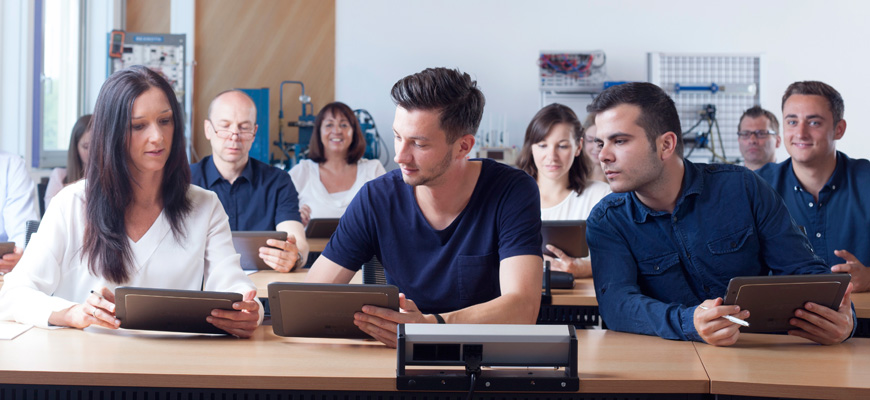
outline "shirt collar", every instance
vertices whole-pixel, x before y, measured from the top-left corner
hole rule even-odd
[[[217,169],[212,155],[206,158],[205,172],[206,184],[210,190],[218,181],[225,180]],[[253,182],[254,173],[253,172],[252,160],[249,157],[249,159],[239,178],[244,178],[249,182]]]
[[[838,187],[843,187],[847,178],[848,170],[848,165],[850,158],[842,152],[838,151],[836,153],[836,164],[835,169],[831,176],[824,186],[825,187],[834,190]],[[794,172],[793,161],[790,157],[787,161],[787,174],[789,186],[793,186],[795,191],[804,189]]]
[[[700,166],[684,159],[683,161],[684,171],[681,193],[677,200],[674,213],[678,210],[685,201],[688,196],[702,193],[704,184]],[[669,214],[668,212],[662,211],[654,211],[649,208],[640,201],[635,192],[631,192],[631,200],[633,204],[633,217],[635,223],[644,223],[650,215],[654,217]],[[706,170],[713,171],[718,168],[714,163],[706,166]]]

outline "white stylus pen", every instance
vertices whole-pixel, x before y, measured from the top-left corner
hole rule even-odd
[[[745,327],[749,327],[750,325],[747,321],[734,317],[730,315],[725,315],[721,317],[724,318],[731,322]],[[709,308],[705,306],[701,305],[697,306],[704,310],[709,310]]]

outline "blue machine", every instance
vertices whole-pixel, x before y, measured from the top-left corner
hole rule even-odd
[[[257,111],[257,118],[256,122],[258,126],[257,134],[249,152],[249,156],[265,163],[270,163],[269,145],[269,121],[270,117],[269,108],[269,88],[261,88],[259,89],[238,89],[251,97],[255,104]]]
[[[354,113],[360,125],[360,127],[364,135],[366,143],[366,150],[363,158],[379,160],[380,154],[379,144],[382,140],[379,134],[373,118],[367,110],[361,109],[356,109]]]
[[[285,161],[280,161],[273,158],[269,164],[276,165],[282,165],[284,170],[289,170],[296,163],[307,156],[308,145],[312,136],[315,117],[311,102],[311,98],[305,94],[305,89],[304,84],[300,81],[283,81],[280,85],[279,118],[279,139],[273,143],[281,150],[285,157]],[[302,92],[299,99],[302,104],[302,113],[297,121],[291,121],[285,126],[298,128],[298,137],[295,143],[291,143],[285,142],[283,130],[284,126],[283,91],[285,84],[296,84],[300,85]]]

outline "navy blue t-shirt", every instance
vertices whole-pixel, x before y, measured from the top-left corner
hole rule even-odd
[[[221,176],[215,165],[211,156],[207,156],[199,162],[191,165],[193,184],[212,191],[217,194],[229,218],[230,227],[234,231],[256,231],[275,230],[278,223],[290,220],[301,221],[297,192],[288,173],[252,158],[251,158],[240,176],[231,184]]]
[[[413,188],[403,181],[400,170],[395,170],[367,183],[354,198],[341,219],[338,228],[321,255],[349,270],[357,270],[375,254],[384,266],[388,283],[395,285],[425,313],[439,313],[453,311],[492,300],[500,295],[499,276],[500,260],[519,255],[541,255],[541,241],[540,198],[536,182],[526,172],[483,158],[482,166],[479,178],[467,206],[445,230],[432,229],[417,204]]]

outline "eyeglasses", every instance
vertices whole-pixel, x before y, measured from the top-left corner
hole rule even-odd
[[[738,136],[743,139],[748,139],[753,134],[758,140],[766,139],[767,137],[773,135],[774,137],[777,133],[771,130],[756,130],[754,131],[741,131],[737,132]]]
[[[209,121],[213,129],[218,137],[222,139],[228,139],[237,134],[240,140],[249,140],[253,138],[255,134],[255,130],[248,128],[239,130],[238,132],[231,131],[226,129],[217,129],[211,121]]]

